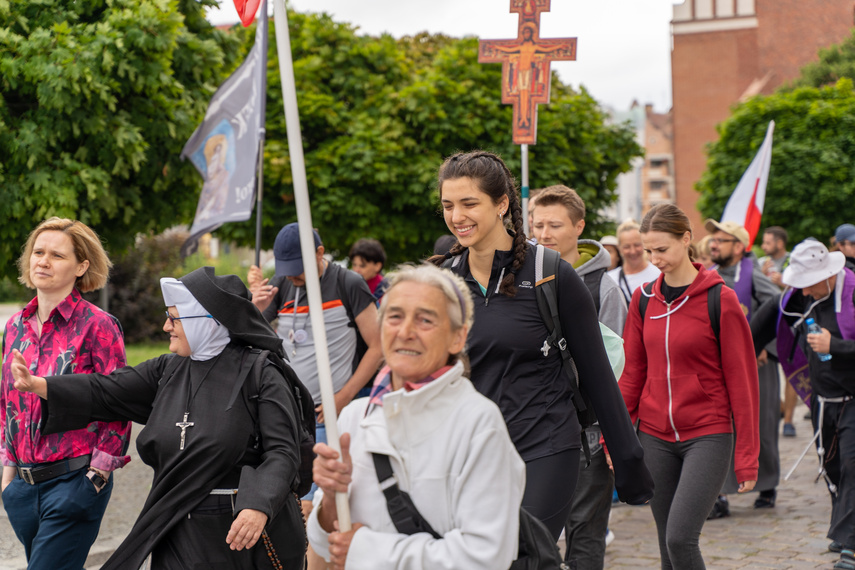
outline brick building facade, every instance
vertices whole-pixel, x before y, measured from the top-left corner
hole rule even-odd
[[[851,0],[686,0],[673,8],[672,33],[672,71],[675,192],[676,203],[689,215],[698,234],[703,235],[701,214],[696,210],[697,194],[693,187],[706,168],[705,145],[717,139],[715,126],[729,116],[731,106],[743,98],[758,94],[769,94],[784,83],[797,77],[802,66],[816,60],[819,49],[842,41],[850,35],[855,15],[855,2]]]

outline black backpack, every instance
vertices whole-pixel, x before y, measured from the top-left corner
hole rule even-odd
[[[291,488],[299,497],[303,497],[310,491],[313,481],[312,469],[315,456],[313,449],[315,442],[315,421],[314,404],[311,394],[288,365],[281,358],[267,350],[260,351],[253,349],[251,354],[257,354],[249,375],[252,379],[252,389],[249,400],[256,403],[260,392],[262,371],[268,361],[281,372],[295,400],[299,414],[298,421],[301,432],[298,436],[300,456],[300,462],[297,473],[298,477],[291,483]],[[249,409],[253,422],[256,442],[263,450],[257,414],[257,405],[250,405]]]
[[[718,283],[707,290],[707,300],[710,323],[720,349],[720,325],[721,303],[721,295],[722,283]],[[643,325],[647,307],[652,290],[654,282],[650,282],[643,286],[643,293],[639,299],[639,310]]]
[[[582,276],[580,276],[588,289],[593,299],[597,314],[599,315],[601,304],[600,295],[601,281],[607,270],[605,267],[593,271]]]
[[[588,466],[591,460],[590,447],[585,430],[595,424],[597,420],[590,401],[580,389],[578,381],[578,372],[562,331],[558,310],[558,287],[557,278],[561,257],[557,251],[538,245],[536,249],[535,267],[536,285],[535,289],[539,312],[549,333],[547,340],[550,346],[557,348],[561,354],[564,370],[569,380],[572,392],[572,399],[582,431],[581,435],[582,445],[586,460]],[[597,279],[595,303],[599,309],[599,281]],[[588,288],[592,290],[591,285],[586,281]]]

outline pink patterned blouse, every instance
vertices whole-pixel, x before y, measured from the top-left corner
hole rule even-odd
[[[130,459],[126,452],[131,430],[130,422],[93,422],[84,429],[43,436],[40,430],[42,411],[40,398],[32,393],[23,393],[15,390],[11,369],[11,349],[18,349],[30,364],[32,373],[39,376],[94,372],[109,373],[126,365],[123,337],[118,321],[111,315],[83,299],[79,291],[75,288],[53,311],[43,325],[41,338],[36,334],[35,321],[39,298],[34,298],[23,310],[13,316],[6,325],[3,346],[2,383],[0,387],[0,423],[4,436],[0,443],[0,459],[4,466],[46,463],[91,454],[91,466],[107,472],[123,467]]]

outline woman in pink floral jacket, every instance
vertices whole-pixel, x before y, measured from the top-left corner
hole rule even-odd
[[[30,234],[18,263],[21,283],[37,291],[37,296],[7,322],[4,336],[2,378],[0,385],[0,425],[4,436],[0,441],[0,459],[2,463],[2,502],[16,535],[24,545],[30,568],[82,568],[99,529],[112,489],[111,472],[124,466],[130,459],[126,454],[131,424],[94,422],[84,429],[49,435],[41,434],[42,404],[38,396],[14,390],[8,355],[16,348],[34,365],[33,373],[41,376],[91,372],[109,373],[126,365],[122,331],[116,318],[84,300],[80,293],[100,289],[105,285],[111,264],[97,235],[82,222],[53,217],[43,222]]]

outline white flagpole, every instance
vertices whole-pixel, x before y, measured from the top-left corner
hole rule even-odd
[[[274,0],[274,20],[290,157],[301,247],[309,306],[309,313],[312,325],[321,394],[328,445],[340,453],[341,451],[337,426],[337,418],[326,334],[323,317],[322,301],[313,235],[313,230],[298,111],[287,15],[284,0]],[[350,531],[351,524],[348,500],[346,493],[336,493],[337,516],[340,532]]]

